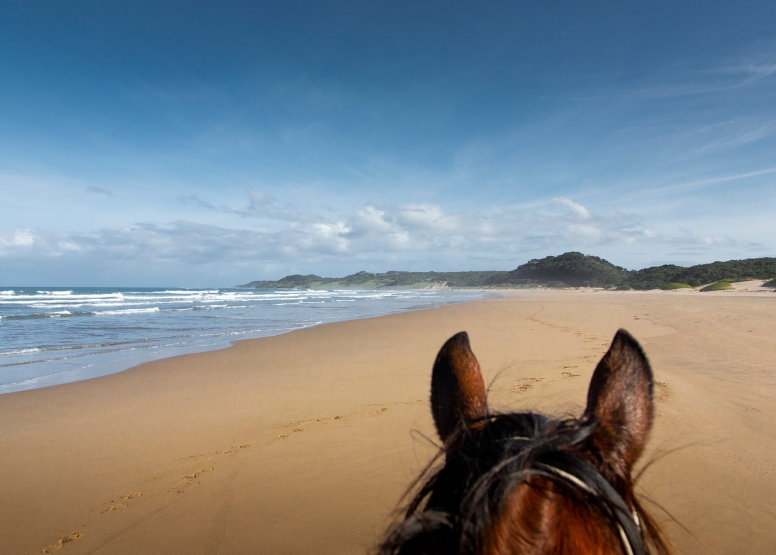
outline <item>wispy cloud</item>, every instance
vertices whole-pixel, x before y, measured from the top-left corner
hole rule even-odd
[[[720,65],[719,67],[700,72],[715,75],[728,75],[738,77],[738,85],[752,84],[776,74],[776,62],[766,54],[763,54],[758,61],[748,60],[742,60],[738,62]]]
[[[660,81],[627,90],[624,94],[628,96],[646,98],[661,99],[723,93],[759,86],[776,74],[776,63],[771,50],[757,53],[758,60],[743,58],[721,62],[715,66],[703,68],[683,68],[679,66],[666,68],[666,71],[672,73],[671,77],[664,76]],[[682,75],[681,79],[675,76]]]
[[[561,197],[553,199],[557,202],[567,207],[583,219],[586,220],[592,218],[592,214],[587,208],[582,205],[575,202],[568,198],[564,197]]]
[[[251,190],[248,195],[249,199],[247,205],[235,207],[224,204],[216,205],[202,199],[195,195],[178,197],[176,201],[180,203],[226,214],[235,215],[246,218],[259,218],[273,220],[279,220],[291,222],[312,221],[316,219],[313,215],[301,210],[291,202],[279,207],[274,196],[262,191]]]
[[[218,211],[220,209],[208,202],[201,199],[196,195],[192,195],[188,196],[181,196],[176,199],[179,203],[191,206],[195,206],[209,210]]]
[[[693,188],[711,184],[741,180],[768,174],[776,173],[776,168],[767,168],[761,170],[719,177],[679,184],[670,187],[674,189],[681,188]]]
[[[115,193],[109,189],[98,186],[90,185],[85,188],[87,193],[97,194],[104,195],[110,197],[114,197]]]

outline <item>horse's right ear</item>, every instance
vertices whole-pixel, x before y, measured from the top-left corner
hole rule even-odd
[[[595,370],[590,383],[585,416],[596,421],[597,426],[591,438],[595,450],[605,463],[623,477],[629,477],[632,466],[641,454],[646,444],[654,417],[653,388],[653,374],[646,356],[638,343],[627,331],[620,329],[615,336],[609,350],[601,360]]]
[[[434,363],[431,386],[431,405],[433,417],[439,437],[445,442],[458,428],[472,424],[487,414],[487,402],[484,382],[478,362],[471,350],[467,333],[460,332],[449,339],[440,350]]]

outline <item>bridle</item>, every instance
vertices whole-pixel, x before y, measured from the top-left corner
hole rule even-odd
[[[618,535],[626,555],[647,555],[648,551],[644,542],[639,517],[635,510],[630,510],[622,497],[592,464],[579,457],[559,450],[534,463],[534,470],[533,474],[560,481],[588,497],[610,518],[618,531]]]

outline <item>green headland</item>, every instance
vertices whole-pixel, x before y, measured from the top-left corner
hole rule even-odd
[[[468,288],[591,287],[622,290],[633,289],[640,290],[693,288],[709,284],[704,290],[731,289],[730,283],[752,279],[770,280],[771,286],[776,285],[776,258],[768,257],[710,263],[688,267],[665,265],[635,270],[629,270],[612,264],[605,259],[576,252],[568,252],[561,255],[531,260],[511,271],[423,272],[390,271],[385,273],[360,272],[344,277],[323,277],[315,275],[290,275],[276,281],[255,281],[239,286],[245,288],[276,289],[352,288],[357,289],[446,287],[451,288]]]

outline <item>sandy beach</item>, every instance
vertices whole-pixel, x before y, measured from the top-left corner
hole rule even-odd
[[[269,338],[241,341],[228,349],[162,360],[98,379],[0,396],[0,552],[19,555],[58,551],[62,554],[187,553],[352,554],[369,552],[389,521],[404,490],[437,450],[428,402],[431,365],[441,344],[456,331],[467,330],[489,386],[489,401],[494,408],[580,414],[591,373],[618,328],[628,329],[642,344],[656,372],[657,418],[649,449],[641,464],[653,461],[640,481],[639,492],[666,508],[689,533],[654,508],[680,553],[773,554],[776,534],[776,294],[754,292],[698,293],[694,291],[651,292],[533,291],[504,292],[502,297],[378,318],[325,325]]]

